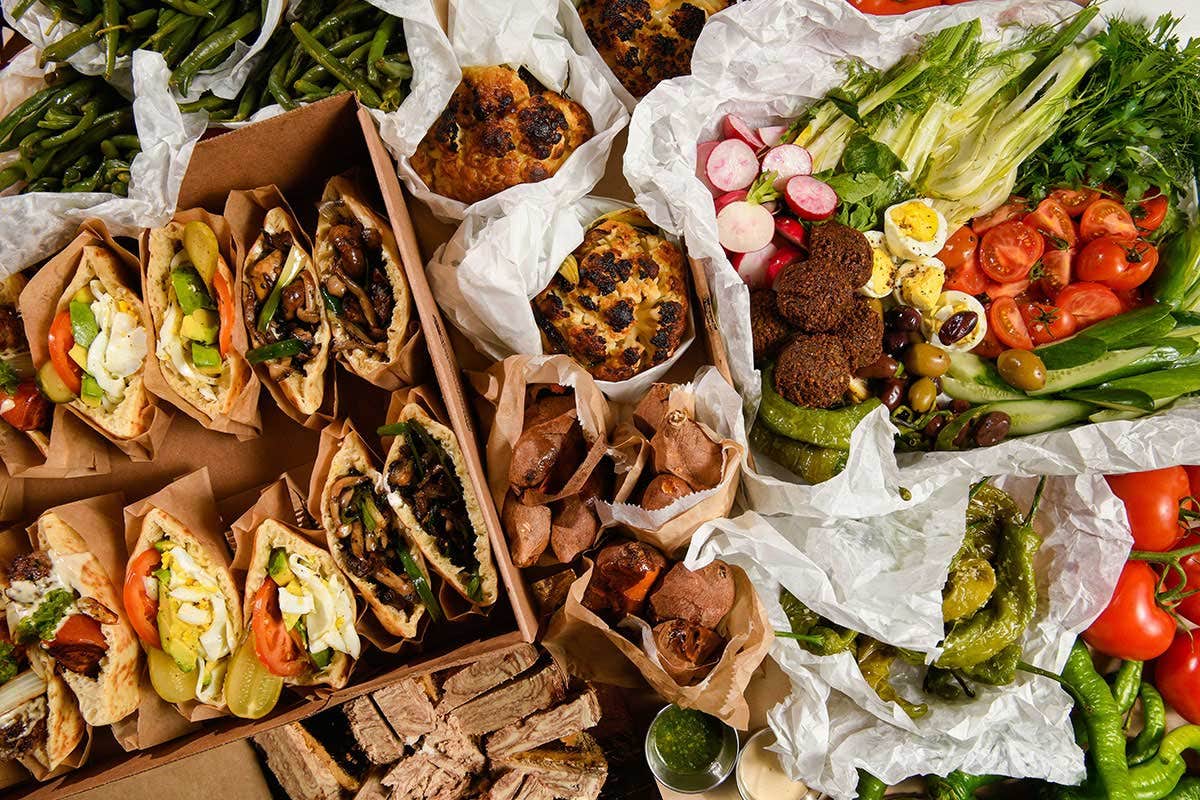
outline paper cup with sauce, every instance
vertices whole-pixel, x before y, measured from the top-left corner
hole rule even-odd
[[[777,741],[774,732],[769,728],[764,728],[750,737],[738,756],[735,773],[737,786],[741,800],[805,800],[818,796],[803,783],[791,780],[782,768],[777,754],[767,749]]]
[[[723,783],[733,771],[738,757],[739,739],[735,729],[717,718],[699,711],[668,704],[657,714],[647,733],[645,744],[645,755],[652,772],[659,781],[673,791],[688,794],[705,792]]]

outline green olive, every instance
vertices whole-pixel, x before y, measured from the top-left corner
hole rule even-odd
[[[919,413],[924,413],[930,410],[935,404],[938,394],[937,386],[930,378],[924,377],[911,384],[908,391],[908,399],[910,408]]]
[[[948,354],[943,350],[933,345],[923,342],[918,342],[911,345],[907,350],[904,357],[904,364],[909,373],[929,377],[939,377],[945,374],[950,366],[950,360]]]
[[[1013,387],[1023,391],[1035,391],[1044,387],[1047,377],[1045,365],[1037,355],[1027,350],[1017,349],[1010,349],[1001,353],[997,360],[997,368],[1003,380]]]

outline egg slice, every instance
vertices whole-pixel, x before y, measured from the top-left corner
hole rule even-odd
[[[980,301],[971,295],[960,291],[950,290],[942,293],[933,312],[924,317],[923,328],[930,343],[947,351],[965,352],[970,351],[981,342],[986,334],[988,325],[985,311]],[[939,337],[940,328],[950,317],[961,312],[975,312],[977,319],[975,328],[965,336],[950,344],[943,343]]]
[[[936,306],[941,295],[945,279],[945,266],[939,259],[930,257],[903,263],[896,272],[894,296],[899,303],[913,307],[923,312],[932,311]]]
[[[893,205],[886,210],[884,216],[886,241],[893,255],[898,258],[915,260],[936,256],[943,249],[949,234],[949,226],[944,216],[932,206],[932,199],[919,198]]]
[[[859,293],[868,297],[877,298],[884,298],[893,290],[896,270],[896,263],[887,246],[885,234],[879,231],[871,231],[863,233],[871,248],[872,258],[872,271],[867,283],[858,289]]]
[[[292,554],[289,558],[289,565],[305,594],[311,598],[312,608],[304,617],[309,641],[309,651],[315,653],[330,648],[357,658],[360,651],[360,642],[354,627],[355,616],[353,599],[345,582],[337,575],[323,576],[313,569],[299,556]]]

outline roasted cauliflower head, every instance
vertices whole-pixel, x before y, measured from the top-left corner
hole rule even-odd
[[[583,242],[565,261],[547,287],[531,301],[546,351],[570,354],[598,380],[622,381],[669,359],[680,345],[687,327],[688,294],[683,253],[638,208],[605,214],[589,226]]]
[[[410,163],[431,191],[471,204],[517,184],[538,182],[553,176],[572,153],[595,133],[589,113],[579,104],[543,86],[528,70],[502,66],[464,67],[462,81],[453,94],[448,105],[417,147]]]
[[[731,5],[732,0],[580,0],[578,10],[589,37],[614,73],[628,91],[638,97],[645,95],[660,81],[688,73],[694,45],[709,16]]]

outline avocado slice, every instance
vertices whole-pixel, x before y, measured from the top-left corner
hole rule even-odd
[[[287,554],[285,548],[274,548],[270,555],[268,563],[268,575],[280,586],[284,586],[291,582],[294,577],[288,564]]]
[[[175,662],[178,667],[185,673],[190,673],[197,667],[198,653],[195,648],[179,640],[175,635],[176,629],[184,624],[177,617],[173,608],[173,603],[166,597],[159,605],[158,620],[158,629],[162,648]],[[164,594],[166,587],[162,587]]]
[[[203,308],[198,308],[182,319],[180,330],[180,336],[191,341],[210,345],[216,342],[219,330],[219,319],[215,311]]]

